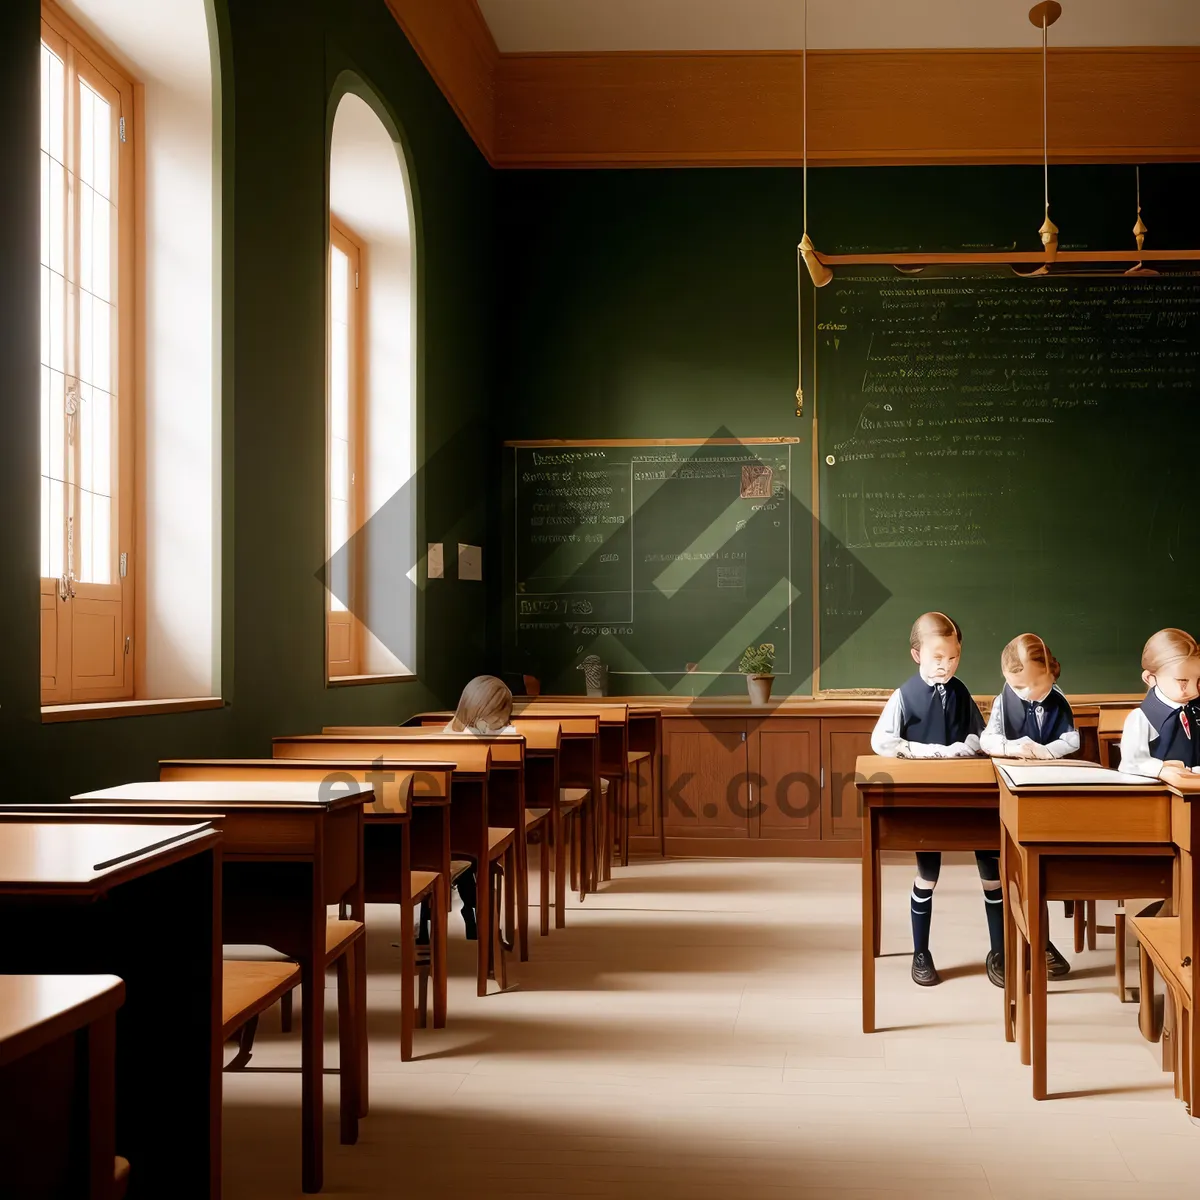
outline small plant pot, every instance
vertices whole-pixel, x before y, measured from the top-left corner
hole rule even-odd
[[[523,676],[523,681],[526,695],[530,697],[536,697],[540,695],[540,681],[537,677],[527,674]]]
[[[767,704],[770,699],[774,676],[757,674],[746,676],[747,686],[751,704],[755,706],[762,706]]]

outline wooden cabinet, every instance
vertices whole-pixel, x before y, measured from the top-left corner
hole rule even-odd
[[[759,723],[751,721],[749,730],[752,833],[759,838],[782,840],[819,840],[822,836],[819,738],[820,722],[813,719],[773,718]]]
[[[662,814],[664,837],[673,838],[746,839],[750,833],[750,810],[747,797],[749,778],[749,755],[746,720],[736,719],[697,719],[689,718],[663,719],[663,767]]]
[[[824,719],[820,722],[822,743],[821,752],[821,837],[825,840],[861,843],[861,821],[858,792],[854,782],[857,756],[871,754],[870,739],[875,723],[873,719],[854,717],[841,719]]]

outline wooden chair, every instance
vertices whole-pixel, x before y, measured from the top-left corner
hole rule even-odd
[[[1139,1027],[1144,1037],[1152,1042],[1162,1039],[1163,1070],[1172,1072],[1176,1097],[1191,1109],[1194,1082],[1190,1068],[1194,1030],[1195,998],[1193,992],[1195,968],[1183,948],[1183,923],[1180,917],[1152,915],[1161,910],[1161,904],[1156,904],[1129,919],[1129,926],[1139,943]],[[1155,995],[1154,980],[1156,970],[1166,989],[1164,997]]]
[[[235,1070],[244,1067],[250,1058],[259,1016],[300,983],[299,966],[282,956],[267,958],[254,958],[235,953],[241,948],[232,947],[236,957],[224,959],[222,966],[222,1033],[224,1042],[238,1035],[239,1053],[224,1069]]]
[[[564,871],[569,863],[571,885],[578,890],[580,903],[588,893],[588,880],[592,878],[591,857],[592,847],[590,802],[591,794],[589,789],[578,787],[560,788],[560,810],[564,834],[562,850],[559,855]],[[559,924],[566,923],[564,914]]]
[[[291,1031],[292,991],[300,982],[300,968],[286,956],[265,946],[228,946],[223,949],[224,1014],[225,1040],[238,1032],[239,1052],[224,1069],[233,1071],[244,1067],[251,1057],[259,1016],[278,1001],[285,1006],[287,1026],[283,1032]],[[365,926],[361,921],[332,918],[327,923],[325,970],[335,965],[337,974],[341,1127],[341,1143],[355,1145],[360,1108],[360,1048],[367,1031],[362,1025],[365,1009],[364,998],[358,995],[359,981],[355,955],[365,954]],[[324,987],[324,970],[318,978]]]

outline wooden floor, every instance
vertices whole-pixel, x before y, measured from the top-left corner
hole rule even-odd
[[[878,1035],[860,1033],[858,862],[672,861],[633,864],[581,907],[572,904],[569,929],[532,941],[531,962],[512,966],[516,990],[478,1000],[474,994],[474,951],[452,916],[451,1029],[417,1032],[417,1061],[401,1065],[398,1054],[398,910],[370,908],[371,1111],[355,1148],[336,1144],[336,1077],[327,1076],[327,1197],[505,1196],[883,1200],[935,1196],[1024,1200],[1136,1200],[1186,1194],[1200,1177],[1200,1138],[1136,1027],[1136,1005],[1120,1006],[1112,986],[1112,937],[1076,959],[1060,904],[1054,917],[1056,942],[1075,964],[1071,979],[1051,984],[1049,1082],[1058,1099],[1036,1104],[1015,1047],[1002,1041],[998,993],[982,973],[987,930],[974,863],[947,863],[935,897],[932,949],[945,983],[927,991],[910,982],[909,865],[886,865]],[[256,1066],[299,1066],[298,1039],[280,1037],[276,1013],[266,1016],[250,1070],[225,1076],[225,1195],[235,1200],[299,1196],[299,1074],[253,1070]],[[338,1053],[330,1020],[330,1066]]]

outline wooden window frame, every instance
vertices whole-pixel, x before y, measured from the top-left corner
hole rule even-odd
[[[77,78],[108,91],[118,100],[117,122],[124,121],[124,141],[116,140],[116,192],[117,198],[115,383],[111,419],[115,427],[111,445],[115,453],[112,486],[111,584],[69,582],[62,600],[58,581],[40,577],[43,655],[51,638],[56,654],[54,677],[41,676],[41,699],[44,706],[130,699],[134,692],[136,646],[134,640],[137,585],[135,534],[136,484],[136,424],[138,413],[135,391],[138,368],[137,312],[140,300],[137,272],[140,255],[137,215],[141,207],[136,159],[140,127],[137,99],[139,83],[84,30],[50,0],[41,4],[41,40],[62,60],[67,71],[70,112],[76,103],[72,93]],[[75,678],[76,651],[82,643],[76,617],[86,616],[89,608],[112,604],[114,588],[119,598],[119,616],[113,652],[117,667],[109,684],[82,684]],[[73,146],[65,154],[76,177],[78,165]],[[67,209],[74,228],[78,226],[78,212]],[[46,630],[47,611],[54,614],[54,627]],[[121,555],[125,556],[125,574],[120,571]]]
[[[349,399],[348,428],[350,448],[350,488],[349,545],[363,524],[365,511],[365,452],[367,425],[364,330],[366,326],[367,254],[362,240],[331,214],[326,260],[327,304],[326,327],[326,562],[332,558],[332,288],[332,252],[335,247],[348,257],[356,282],[349,292]],[[362,608],[354,599],[362,596],[365,583],[363,554],[353,553],[350,565],[351,601],[344,611],[333,611],[329,589],[325,595],[325,646],[326,682],[331,685],[364,679],[362,668],[365,631],[354,610]],[[346,628],[349,650],[347,659],[333,660],[335,629]]]

